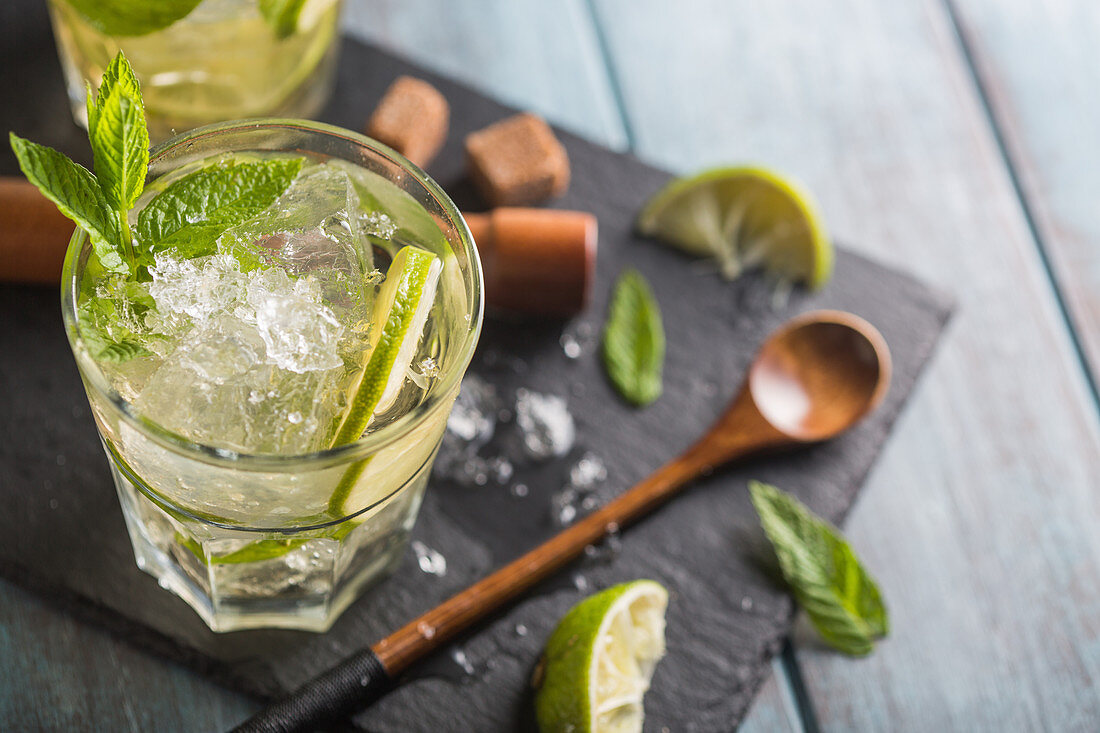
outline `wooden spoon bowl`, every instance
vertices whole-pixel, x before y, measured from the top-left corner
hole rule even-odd
[[[747,385],[755,406],[770,424],[793,439],[807,442],[824,440],[847,428],[877,407],[887,392],[892,367],[888,347],[879,332],[865,320],[852,314],[839,311],[814,311],[792,319],[771,336],[761,349],[750,370]]]

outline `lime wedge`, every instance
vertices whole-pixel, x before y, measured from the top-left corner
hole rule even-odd
[[[405,381],[408,370],[417,351],[424,326],[432,307],[443,261],[431,253],[411,246],[404,246],[394,257],[374,305],[369,357],[347,412],[331,445],[336,446],[358,440],[374,416],[383,412],[393,404]]]
[[[783,281],[802,283],[812,289],[820,288],[829,280],[833,266],[833,249],[811,195],[797,183],[772,171],[753,166],[713,169],[672,181],[650,199],[637,219],[638,233],[657,238],[693,254],[716,258],[724,276],[732,280],[748,269],[759,267]]]
[[[611,587],[580,602],[565,615],[549,639],[544,653],[542,673],[535,699],[536,714],[541,733],[632,733],[641,731],[644,718],[643,697],[649,686],[655,666],[665,652],[664,629],[668,592],[659,584],[650,580],[638,580]]]

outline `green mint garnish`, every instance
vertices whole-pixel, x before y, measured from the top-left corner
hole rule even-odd
[[[142,103],[139,83],[125,58],[120,53],[109,65],[102,80],[99,92],[93,103],[89,87],[87,107],[89,140],[93,151],[95,171],[109,206],[124,215],[135,202],[143,189],[149,158],[149,138]]]
[[[151,200],[138,214],[137,237],[152,253],[170,249],[178,256],[190,258],[216,253],[216,241],[227,229],[252,217],[266,209],[287,189],[302,168],[302,158],[288,158],[245,162],[227,161],[198,170],[173,182]]]
[[[96,178],[91,172],[54,149],[31,142],[11,133],[10,141],[24,175],[49,199],[55,203],[60,211],[87,232],[99,261],[105,269],[117,272],[129,272],[128,266],[120,254],[123,235],[117,213],[109,206]]]
[[[147,170],[149,141],[138,82],[121,51],[110,64],[104,76],[100,94],[88,100],[89,137],[94,157],[94,175],[56,150],[30,142],[11,134],[11,144],[25,175],[68,217],[88,232],[97,256],[106,270],[135,275],[136,265],[127,216],[127,212],[142,190]]]
[[[259,8],[261,13],[279,39],[288,37],[294,33],[297,27],[299,17],[306,0],[259,0]]]
[[[166,28],[189,14],[203,0],[67,0],[94,27],[109,36],[142,36]]]
[[[627,270],[620,277],[614,288],[608,318],[603,335],[603,358],[607,373],[612,383],[626,400],[637,406],[644,406],[656,400],[662,392],[662,375],[665,350],[665,340],[659,307],[645,279],[635,270]]]
[[[81,303],[79,314],[86,346],[96,360],[118,362],[151,354],[145,342],[156,336],[139,336],[141,318],[154,304],[137,282],[148,277],[142,266],[152,265],[152,253],[168,250],[177,257],[189,258],[215,253],[217,238],[229,228],[267,209],[289,186],[302,167],[302,159],[272,159],[253,162],[224,162],[198,170],[169,184],[138,214],[137,241],[130,232],[129,212],[143,191],[149,163],[149,140],[139,82],[121,51],[107,68],[96,97],[88,87],[88,132],[94,160],[94,174],[59,152],[10,134],[11,146],[26,177],[69,218],[88,233],[98,264],[109,274],[102,282],[123,294],[133,313],[120,313],[114,299],[102,291]],[[103,7],[118,8],[127,4],[114,0]]]
[[[826,642],[835,649],[850,655],[864,655],[872,651],[874,640],[886,635],[889,629],[888,614],[877,584],[865,570],[839,531],[815,515],[800,501],[772,486],[760,482],[749,481],[750,493],[766,534],[776,553],[783,576],[812,623]]]

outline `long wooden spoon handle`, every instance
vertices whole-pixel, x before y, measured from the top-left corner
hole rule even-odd
[[[392,681],[419,659],[431,654],[480,619],[488,615],[581,555],[587,546],[600,542],[609,534],[626,527],[663,504],[695,478],[726,461],[778,443],[779,434],[760,417],[747,394],[738,399],[706,437],[623,494],[535,548],[402,627],[368,649],[364,649],[244,723],[237,731],[285,731],[310,730],[353,713],[386,694]]]

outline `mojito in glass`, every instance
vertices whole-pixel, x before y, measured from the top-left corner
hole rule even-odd
[[[120,48],[130,60],[142,85],[150,132],[154,140],[162,140],[172,134],[217,121],[252,117],[281,116],[307,118],[315,116],[330,95],[334,77],[339,16],[342,0],[158,0],[140,3],[111,0],[48,0],[55,34],[74,117],[80,125],[86,126],[85,79],[95,85]]]
[[[371,580],[390,568],[403,553],[451,407],[479,334],[482,309],[481,267],[469,233],[454,205],[436,184],[392,150],[354,133],[313,122],[269,120],[216,124],[173,139],[151,152],[147,182],[127,218],[136,251],[145,251],[143,238],[158,237],[135,276],[109,270],[86,232],[78,228],[67,254],[63,278],[63,317],[112,470],[139,566],[190,604],[216,631],[271,626],[324,631]],[[214,242],[203,245],[206,224],[188,209],[187,189],[250,167],[288,174],[290,183],[265,209],[223,229]],[[255,180],[233,196],[255,196],[267,183]]]

